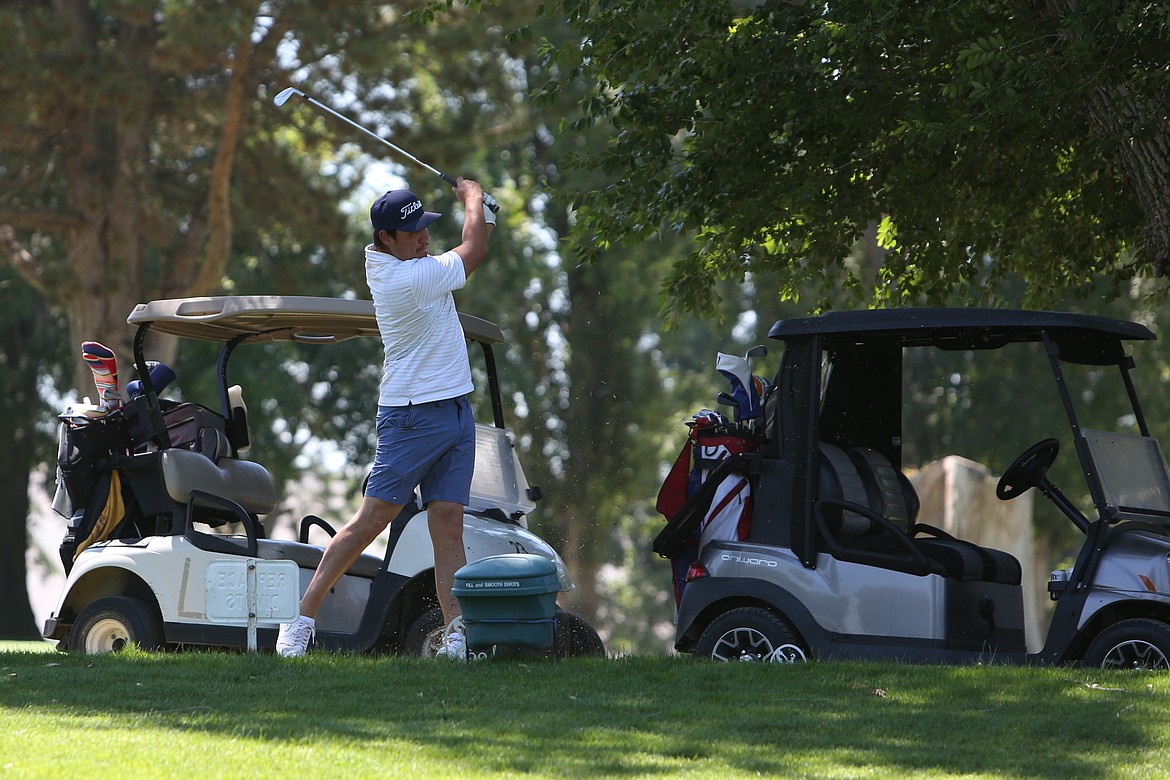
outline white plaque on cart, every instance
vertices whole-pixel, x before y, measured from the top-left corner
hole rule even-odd
[[[283,560],[242,559],[217,561],[208,564],[206,574],[206,612],[209,620],[232,623],[246,623],[251,619],[268,622],[289,622],[299,615],[299,568],[295,562]],[[250,580],[255,605],[250,608]]]

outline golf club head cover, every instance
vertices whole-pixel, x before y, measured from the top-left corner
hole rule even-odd
[[[174,371],[167,365],[157,361],[147,361],[147,366],[152,386],[157,396],[177,377]],[[144,391],[141,380],[134,380],[127,384],[127,395],[131,400],[143,394]]]
[[[717,371],[728,379],[732,388],[731,394],[737,404],[735,417],[737,421],[753,419],[760,414],[759,398],[755,391],[749,364],[746,358],[719,352],[717,356],[716,367]]]
[[[83,358],[92,371],[95,385],[99,399],[99,406],[110,411],[118,410],[121,406],[122,400],[119,392],[117,372],[117,362],[115,353],[111,349],[96,341],[86,341],[81,344]]]

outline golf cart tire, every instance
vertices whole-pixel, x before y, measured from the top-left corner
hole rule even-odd
[[[808,657],[796,634],[785,620],[767,609],[759,607],[740,607],[728,611],[713,620],[703,631],[695,648],[695,655],[717,661],[763,661],[777,663],[797,663],[807,661]]]
[[[1127,619],[1119,622],[1102,631],[1089,646],[1084,659],[1085,665],[1096,668],[1159,671],[1170,670],[1170,624],[1152,619]]]
[[[153,607],[139,599],[130,597],[108,597],[97,600],[83,609],[73,626],[69,638],[69,650],[85,654],[99,654],[120,651],[132,643],[143,650],[157,650],[165,644],[161,618]]]
[[[587,621],[570,612],[558,610],[556,614],[555,643],[557,658],[606,657],[606,651],[603,642],[596,631]]]
[[[442,639],[442,631],[445,627],[444,617],[441,608],[435,607],[428,610],[418,617],[408,630],[403,641],[403,654],[414,657],[434,658]]]

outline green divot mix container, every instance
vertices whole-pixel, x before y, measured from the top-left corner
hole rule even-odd
[[[541,649],[551,647],[554,641],[556,598],[559,588],[555,565],[547,558],[533,554],[505,554],[487,557],[461,567],[454,575],[453,593],[459,602],[464,621],[467,643],[470,649],[485,648],[495,645],[509,645]]]

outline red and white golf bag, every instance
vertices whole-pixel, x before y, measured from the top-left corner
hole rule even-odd
[[[709,410],[703,410],[695,415],[690,423],[690,434],[659,492],[656,508],[669,522],[708,479],[710,473],[720,461],[733,455],[756,452],[760,442],[740,426],[730,424],[724,416]],[[752,489],[748,475],[733,471],[727,474],[716,488],[702,518],[682,552],[672,560],[676,601],[680,599],[687,571],[705,545],[716,540],[744,540],[749,534],[752,515]]]

